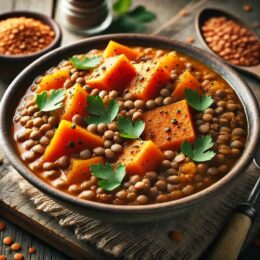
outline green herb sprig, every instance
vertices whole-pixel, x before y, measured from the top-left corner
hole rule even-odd
[[[57,90],[52,90],[50,91],[50,95],[45,91],[44,91],[36,96],[36,103],[40,110],[40,111],[47,112],[48,112],[59,109],[59,108],[63,107],[63,101],[65,97],[66,90],[64,89],[59,89]]]
[[[150,22],[156,19],[156,15],[152,12],[148,10],[147,10],[145,6],[141,5],[136,6],[134,9],[130,10],[130,9],[132,5],[132,1],[130,0],[118,0],[114,3],[113,8],[114,12],[116,16],[114,20],[110,29],[110,31],[115,32],[121,31],[128,32],[140,32],[144,31],[146,27],[145,24]]]
[[[181,146],[181,152],[187,156],[194,161],[199,162],[203,162],[211,160],[215,155],[215,153],[214,151],[208,149],[212,148],[214,144],[210,135],[205,135],[207,136],[202,136],[197,138],[194,143],[193,145],[189,142],[185,141]]]
[[[89,115],[85,121],[89,124],[110,123],[114,120],[118,113],[119,109],[119,104],[114,99],[110,100],[106,108],[101,97],[99,96],[88,96],[87,99],[87,103],[88,103],[87,107],[87,111]]]
[[[101,63],[102,59],[100,56],[91,57],[86,57],[82,59],[80,59],[76,56],[74,56],[69,59],[72,63],[75,68],[82,70],[87,70],[95,68]]]
[[[189,105],[195,109],[199,111],[203,111],[211,106],[214,101],[210,96],[204,95],[200,95],[195,89],[194,91],[190,89],[186,88],[185,91],[185,96]]]
[[[104,164],[106,165],[100,164],[92,165],[90,166],[91,172],[91,174],[100,179],[98,182],[99,187],[100,187],[107,191],[111,191],[115,189],[120,186],[123,180],[126,173],[126,169],[124,165],[120,164],[119,163],[115,169],[113,169],[113,166],[109,163]]]
[[[120,117],[118,119],[118,124],[117,124],[120,134],[121,137],[129,139],[135,139],[139,138],[144,130],[145,126],[145,124],[142,120],[138,120],[133,123],[131,119],[130,118],[126,118]]]

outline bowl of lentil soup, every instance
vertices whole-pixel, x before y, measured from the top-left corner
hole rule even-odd
[[[39,13],[27,11],[15,11],[11,12],[3,13],[0,16],[0,69],[1,79],[10,82],[19,72],[33,61],[49,51],[59,47],[61,42],[61,30],[58,24],[50,17]]]
[[[95,37],[55,50],[39,59],[24,70],[12,83],[3,98],[0,123],[2,145],[9,159],[22,176],[46,194],[63,205],[79,213],[108,221],[121,222],[141,222],[154,221],[172,217],[203,203],[224,190],[233,179],[241,173],[250,163],[259,138],[259,115],[256,101],[251,91],[235,72],[214,56],[192,46],[157,36],[133,35],[124,34]]]

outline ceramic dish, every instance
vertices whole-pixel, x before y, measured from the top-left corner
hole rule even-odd
[[[160,37],[134,34],[122,34],[118,35],[109,35],[98,37],[94,37],[53,51],[45,55],[23,70],[11,84],[4,96],[1,106],[0,122],[1,138],[2,146],[8,158],[21,175],[25,178],[32,184],[54,200],[75,212],[107,221],[131,223],[156,221],[172,217],[189,210],[193,207],[213,198],[213,196],[217,196],[218,192],[223,192],[230,182],[240,174],[242,174],[251,161],[259,138],[259,115],[257,102],[253,94],[249,88],[230,67],[226,66],[217,58],[211,54],[206,53],[202,50],[186,44]],[[76,54],[86,52],[92,49],[102,49],[108,44],[109,40],[113,40],[129,46],[142,46],[173,50],[188,55],[192,58],[202,62],[220,75],[235,91],[244,109],[247,120],[248,136],[244,151],[237,162],[227,175],[211,186],[199,192],[184,198],[163,203],[138,206],[130,205],[112,205],[89,201],[82,200],[53,188],[35,176],[29,168],[28,169],[19,157],[15,148],[11,131],[12,125],[12,119],[19,101],[33,81],[37,76],[43,73],[51,67],[57,65],[60,61]]]

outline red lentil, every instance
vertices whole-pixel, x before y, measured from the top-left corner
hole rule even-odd
[[[183,10],[181,10],[179,14],[180,14],[180,16],[184,17],[189,15],[189,11],[188,13],[185,9]]]
[[[247,66],[253,66],[259,64],[260,60],[260,44],[259,40],[255,37],[253,33],[246,28],[232,20],[222,16],[223,17],[213,17],[206,21],[202,28],[204,38],[207,43],[212,50],[219,55],[224,59],[236,65]]]
[[[188,38],[187,36],[186,42],[191,44],[195,42],[195,39],[193,37],[189,36]]]
[[[24,258],[23,254],[21,253],[16,253],[14,256],[14,260],[23,260]]]
[[[172,232],[171,230],[168,234],[169,238],[173,241],[181,241],[182,240],[182,236],[180,232],[173,230]]]
[[[29,253],[32,254],[36,253],[36,248],[34,247],[30,247],[29,249]]]
[[[1,222],[0,223],[0,231],[6,230],[5,229],[6,227],[5,223]]]
[[[21,244],[19,243],[13,243],[11,247],[13,251],[17,251],[21,249]]]
[[[243,8],[244,11],[248,12],[252,11],[252,6],[248,5],[244,5]]]
[[[21,55],[34,53],[39,51],[47,47],[53,41],[55,34],[53,30],[47,25],[38,20],[32,18],[20,17],[15,18],[9,18],[5,20],[0,21],[0,54],[9,55]]]
[[[13,239],[10,237],[6,237],[3,239],[3,243],[6,245],[11,245],[13,243]]]

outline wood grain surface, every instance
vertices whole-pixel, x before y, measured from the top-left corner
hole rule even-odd
[[[5,231],[0,233],[0,241],[5,236],[10,235],[18,242],[22,242],[23,247],[21,251],[25,254],[25,259],[43,259],[66,260],[70,259],[65,254],[74,259],[110,259],[100,251],[95,250],[95,246],[78,241],[71,229],[62,229],[55,220],[48,215],[40,212],[34,208],[29,200],[20,194],[16,180],[20,178],[15,172],[11,175],[6,167],[9,165],[0,167],[0,221],[7,223],[7,227]],[[205,1],[207,0],[192,1],[186,0],[182,1],[162,0],[158,1],[142,0],[136,0],[133,4],[145,4],[147,8],[153,11],[157,14],[157,20],[148,25],[146,33],[155,33],[172,38],[185,41],[188,36],[194,37],[196,45],[200,46],[193,27],[194,21],[194,10],[204,5],[229,6],[229,9],[239,16],[253,23],[256,18],[255,16],[260,13],[260,9],[249,14],[244,12],[242,6],[249,1],[229,1],[225,0],[215,1]],[[0,13],[13,10],[29,10],[44,13],[50,16],[53,15],[62,27],[63,35],[62,45],[66,45],[83,38],[83,36],[73,34],[62,26],[62,19],[60,11],[62,0],[57,1],[53,0],[0,0]],[[259,81],[244,74],[241,74],[249,83],[259,100],[260,100],[260,94]],[[0,243],[0,254],[8,254],[8,259],[12,259],[13,253]],[[0,99],[7,87],[8,86],[0,80]],[[28,255],[28,248],[32,245],[36,247],[37,253],[34,255]],[[179,15],[179,11],[184,8],[190,13],[186,18]],[[244,255],[243,259],[248,259],[248,255]],[[53,248],[53,247],[63,252],[61,253]],[[23,230],[17,227],[22,226]],[[36,239],[35,236],[41,239],[41,240]],[[47,243],[54,247],[49,246],[45,243]],[[34,236],[30,235],[31,232]],[[180,18],[182,22],[179,22]]]

